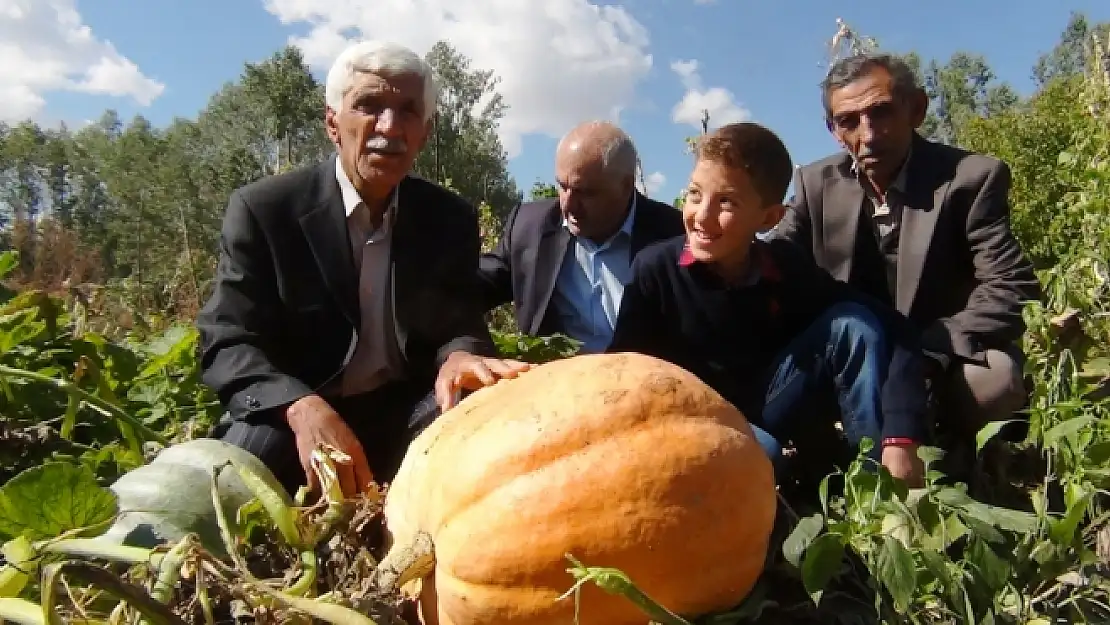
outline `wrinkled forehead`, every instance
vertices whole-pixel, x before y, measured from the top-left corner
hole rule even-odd
[[[574,145],[557,151],[555,161],[555,174],[561,184],[572,187],[594,186],[605,181],[605,171],[601,151],[588,145]]]
[[[894,86],[892,78],[886,71],[873,70],[855,80],[830,92],[829,103],[833,116],[860,112],[880,104],[892,103],[895,99]]]
[[[423,80],[418,74],[408,73],[385,74],[366,72],[356,72],[352,76],[349,90],[344,98],[349,101],[355,101],[368,97],[404,100],[413,99],[420,102],[423,95]]]

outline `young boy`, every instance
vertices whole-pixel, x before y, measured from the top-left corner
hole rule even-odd
[[[802,460],[807,456],[802,444],[807,434],[828,433],[838,415],[851,442],[857,445],[865,436],[873,440],[872,457],[910,484],[920,484],[922,465],[915,452],[927,433],[925,372],[912,328],[897,312],[872,301],[822,271],[787,242],[757,240],[756,233],[772,228],[784,214],[783,200],[792,175],[792,162],[784,145],[774,133],[752,122],[724,126],[700,139],[682,211],[686,234],[645,247],[635,259],[609,350],[646,353],[682,366],[702,379],[745,413],[762,445],[778,468],[784,442],[794,440]]]

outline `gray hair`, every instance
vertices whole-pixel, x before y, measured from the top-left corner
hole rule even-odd
[[[602,161],[602,166],[605,171],[609,171],[620,176],[635,176],[638,160],[638,154],[634,144],[629,136],[622,131],[601,147]]]
[[[336,111],[341,110],[343,99],[352,87],[356,75],[362,73],[370,73],[381,76],[417,75],[422,79],[424,88],[423,101],[425,121],[430,120],[435,113],[438,95],[438,86],[433,69],[425,60],[408,48],[395,43],[378,41],[362,41],[349,46],[336,58],[326,77],[325,99],[328,106]]]
[[[823,108],[827,119],[831,117],[831,91],[842,88],[861,78],[876,68],[881,68],[887,71],[892,77],[894,96],[900,99],[908,99],[921,89],[917,76],[910,65],[901,57],[890,54],[860,54],[842,58],[832,65],[826,77],[821,83]]]

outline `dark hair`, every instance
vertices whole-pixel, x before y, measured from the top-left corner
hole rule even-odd
[[[831,117],[831,91],[844,87],[861,78],[877,68],[885,69],[892,78],[894,96],[905,101],[913,97],[921,88],[916,74],[912,68],[902,57],[890,54],[859,54],[841,59],[834,63],[821,83],[823,108],[827,119]]]
[[[793,172],[793,164],[786,146],[774,132],[754,122],[743,122],[725,125],[698,139],[696,151],[697,161],[705,160],[720,163],[726,167],[744,169],[765,206],[781,203],[789,186]]]

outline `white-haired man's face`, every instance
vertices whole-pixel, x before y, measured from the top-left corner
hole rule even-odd
[[[339,111],[328,107],[325,120],[329,136],[335,144],[347,174],[367,201],[384,198],[411,168],[429,134],[430,123],[425,121],[424,86],[421,76],[412,74],[384,77],[368,73],[360,73],[355,76]]]

